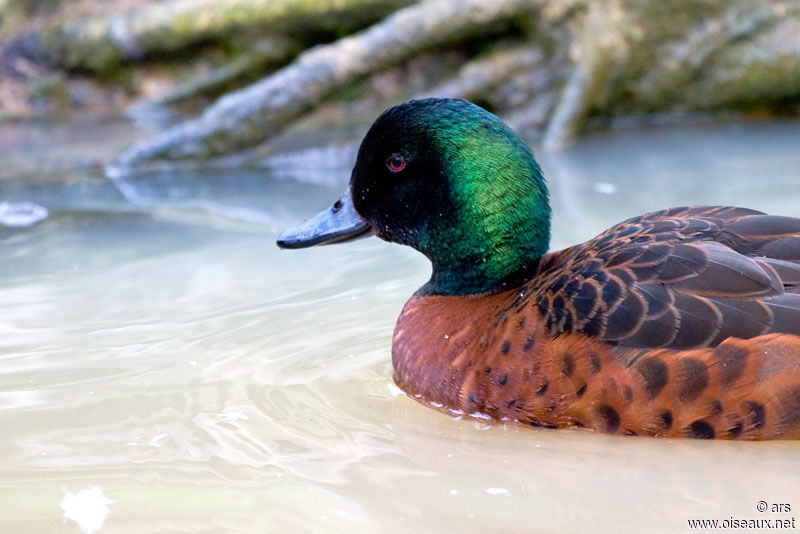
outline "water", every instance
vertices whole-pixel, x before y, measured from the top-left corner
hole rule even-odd
[[[428,409],[403,395],[391,382],[390,346],[393,323],[407,297],[430,273],[424,258],[409,249],[372,240],[302,251],[279,251],[273,244],[278,231],[328,205],[344,188],[349,169],[340,164],[307,168],[308,180],[291,167],[249,172],[133,177],[116,187],[101,176],[94,158],[108,157],[131,136],[115,125],[98,125],[73,136],[68,127],[6,132],[0,139],[0,201],[31,202],[49,209],[48,218],[27,228],[0,227],[0,532],[26,533],[255,532],[440,532],[683,531],[689,519],[791,519],[800,509],[800,443],[732,443],[609,437],[578,430],[552,431],[454,418]],[[583,240],[625,217],[671,205],[698,203],[739,204],[786,215],[800,215],[800,122],[778,122],[629,131],[591,138],[563,154],[543,158],[553,197],[555,248]],[[54,165],[50,142],[63,144],[54,153],[76,152],[81,157]],[[761,502],[791,505],[790,513],[758,512]],[[294,159],[274,160],[289,167]]]

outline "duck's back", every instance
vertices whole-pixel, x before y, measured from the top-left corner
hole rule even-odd
[[[614,433],[727,438],[800,437],[800,219],[766,215],[752,210],[726,207],[693,207],[665,210],[624,221],[589,242],[542,257],[537,274],[523,286],[499,294],[471,296],[415,296],[408,302],[398,322],[393,347],[396,380],[405,390],[441,407],[546,426],[580,425]]]

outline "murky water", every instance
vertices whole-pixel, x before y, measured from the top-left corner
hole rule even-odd
[[[86,140],[79,150],[98,153],[65,174],[54,171],[48,135],[64,142],[70,135],[43,127],[37,144],[8,133],[0,143],[0,200],[34,202],[49,209],[49,218],[28,228],[0,229],[0,532],[27,533],[96,531],[114,533],[165,532],[437,532],[686,531],[689,519],[790,519],[800,514],[800,442],[730,443],[607,437],[583,431],[540,430],[458,419],[430,410],[405,397],[391,382],[390,345],[394,321],[408,295],[427,279],[426,260],[409,249],[372,240],[302,251],[279,251],[273,243],[279,230],[327,205],[342,191],[350,170],[307,157],[275,160],[286,166],[263,172],[139,177],[114,186],[102,178],[92,159],[113,153]],[[631,131],[593,138],[560,155],[542,158],[553,196],[555,248],[586,239],[622,218],[670,205],[704,203],[745,205],[779,214],[800,215],[800,123],[780,122]],[[758,512],[758,501],[791,505],[790,513]]]

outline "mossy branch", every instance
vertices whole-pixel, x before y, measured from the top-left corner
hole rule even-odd
[[[481,32],[501,21],[524,12],[536,11],[542,0],[497,0],[490,2],[479,0],[436,0],[415,5],[401,10],[368,29],[330,44],[316,47],[305,52],[289,65],[255,84],[225,96],[211,106],[199,117],[171,128],[156,137],[138,143],[122,153],[108,169],[109,174],[117,174],[146,162],[168,159],[204,158],[250,147],[266,139],[287,123],[335,91],[362,77],[400,61],[421,50]]]
[[[622,32],[626,24],[630,22],[616,0],[601,3],[596,1],[590,3],[582,27],[577,36],[572,42],[572,49],[570,54],[573,59],[573,66],[559,97],[558,102],[545,130],[542,144],[546,150],[559,150],[568,144],[577,134],[592,106],[607,95],[611,80],[615,79],[615,71],[619,70],[627,58],[627,44]]]
[[[476,100],[482,99],[486,94],[514,76],[528,72],[542,63],[543,57],[541,52],[529,44],[509,47],[504,47],[479,57],[465,64],[454,78],[444,83],[417,95],[418,98],[428,97],[451,98],[460,98]]]
[[[288,65],[256,83],[217,100],[203,114],[128,148],[108,169],[112,175],[176,160],[193,160],[228,154],[258,145],[326,99],[341,97],[341,90],[373,74],[383,75],[388,67],[414,68],[410,59],[422,51],[446,48],[467,58],[476,36],[498,36],[500,29],[514,28],[515,33],[467,62],[453,78],[420,94],[468,98],[488,105],[530,139],[542,139],[545,149],[560,149],[582,132],[589,119],[640,115],[644,113],[737,108],[757,103],[764,107],[800,101],[800,10],[794,0],[677,0],[668,6],[659,0],[430,0],[404,8],[361,32],[307,50]],[[240,67],[235,65],[213,74],[211,79],[179,90],[175,99],[213,86]],[[369,93],[360,107],[386,104],[392,97],[377,83],[362,85]],[[467,37],[469,44],[455,51],[451,46]]]
[[[138,60],[150,53],[177,52],[199,42],[230,38],[243,30],[255,29],[273,34],[286,34],[301,28],[306,31],[316,28],[329,31],[355,30],[377,20],[398,8],[409,4],[412,0],[259,0],[172,0],[167,2],[153,3],[129,12],[107,16],[73,20],[53,26],[43,34],[54,62],[65,67],[101,72],[112,69],[124,61]]]
[[[255,43],[248,51],[231,61],[205,75],[177,85],[169,94],[158,100],[149,103],[156,105],[170,105],[179,104],[200,97],[217,96],[224,90],[227,85],[240,78],[266,69],[286,60],[295,51],[295,46],[288,38],[274,38],[262,39]]]

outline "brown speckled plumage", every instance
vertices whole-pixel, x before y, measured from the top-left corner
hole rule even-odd
[[[541,426],[581,426],[618,434],[751,439],[800,438],[800,219],[767,215],[748,209],[725,207],[692,207],[664,210],[624,221],[589,242],[543,256],[534,277],[519,287],[501,293],[463,296],[428,295],[411,297],[398,320],[393,343],[394,378],[403,389],[438,407]]]

